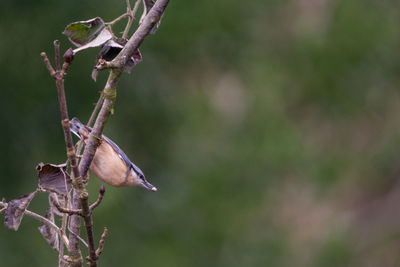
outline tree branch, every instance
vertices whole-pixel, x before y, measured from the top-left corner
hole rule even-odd
[[[93,159],[98,146],[100,145],[101,141],[102,132],[112,110],[116,96],[116,86],[122,73],[123,69],[128,60],[143,41],[153,27],[159,20],[167,5],[170,0],[158,0],[146,17],[144,21],[130,39],[124,48],[115,59],[119,64],[119,68],[111,69],[107,82],[103,91],[104,97],[104,101],[93,128],[89,136],[88,141],[83,153],[81,161],[79,165],[79,172],[85,181],[88,174],[89,167]],[[93,248],[94,244],[93,236],[92,221],[90,215],[90,211],[87,205],[87,198],[79,196],[80,201],[81,199],[82,210],[84,217],[86,230],[88,238],[89,252],[91,266],[95,266],[97,256]]]
[[[150,10],[142,23],[138,28],[118,55],[114,60],[112,60],[111,64],[119,68],[121,68],[126,65],[127,62],[136,50],[140,46],[144,39],[150,32],[154,26],[158,23],[161,18],[163,13],[164,13],[165,9],[169,2],[169,0],[158,0]]]
[[[88,143],[85,148],[82,159],[79,166],[80,173],[85,179],[97,148],[101,141],[101,138],[104,126],[109,116],[116,97],[116,85],[124,67],[129,59],[140,45],[153,27],[160,19],[169,1],[170,0],[158,0],[152,8],[144,20],[122,50],[112,62],[118,62],[117,67],[111,70],[105,87],[103,91],[104,97],[105,98],[101,109],[99,113],[92,131],[88,139]]]
[[[89,167],[92,161],[95,154],[96,148],[100,145],[102,133],[106,122],[110,114],[111,110],[113,106],[116,95],[116,85],[122,72],[122,71],[118,69],[114,69],[110,71],[110,73],[105,88],[103,89],[104,99],[102,107],[98,115],[95,123],[93,129],[90,134],[86,145],[82,157],[79,167],[80,172],[85,180],[88,173]]]
[[[64,259],[64,244],[61,242],[60,241],[59,248],[59,267],[63,267],[66,266],[66,263]],[[64,234],[66,233],[66,228],[68,221],[68,216],[67,214],[63,214],[62,218],[61,233]],[[68,195],[64,197],[64,208],[67,208],[68,204],[68,197],[66,197],[70,194],[66,194]],[[65,185],[65,188],[67,188],[67,185]]]
[[[61,239],[68,248],[69,245],[69,241],[66,235],[62,233],[59,227],[52,222],[46,218],[34,212],[27,210],[25,210],[25,214],[41,222],[49,227],[54,229],[61,238]]]
[[[152,29],[159,21],[169,1],[170,0],[158,0],[148,13],[144,20],[119,54],[112,62],[115,68],[111,69],[106,85],[98,102],[98,107],[103,102],[83,153],[79,166],[78,167],[76,157],[69,125],[69,119],[68,115],[64,89],[64,76],[73,58],[73,53],[71,48],[64,55],[64,63],[61,70],[60,64],[59,51],[59,42],[55,41],[56,72],[52,67],[45,53],[41,53],[44,62],[51,76],[55,78],[56,82],[61,114],[61,120],[64,132],[67,154],[71,166],[74,189],[72,203],[72,209],[64,209],[60,207],[62,211],[71,214],[70,226],[69,259],[71,262],[71,266],[82,266],[82,257],[79,248],[79,243],[78,239],[79,235],[80,222],[78,214],[83,216],[87,235],[89,254],[88,259],[90,266],[97,266],[97,262],[98,256],[101,252],[107,230],[103,233],[97,254],[94,248],[93,227],[91,214],[94,208],[100,204],[104,194],[100,190],[99,198],[93,205],[89,207],[88,200],[88,194],[85,187],[87,179],[89,167],[94,157],[97,148],[100,144],[103,130],[106,123],[112,111],[116,96],[116,86],[127,62],[131,57]],[[127,35],[134,15],[137,11],[141,0],[137,0],[132,11],[129,2],[127,6],[129,10],[129,18],[128,23],[124,31],[124,35]],[[122,14],[116,21],[125,16]],[[96,114],[96,107],[93,113]]]
[[[136,31],[119,54],[112,62],[118,62],[118,68],[111,69],[107,82],[103,91],[104,97],[104,101],[93,128],[89,136],[88,141],[83,153],[81,161],[79,165],[79,172],[85,181],[88,174],[89,167],[94,157],[96,151],[101,142],[102,133],[105,125],[108,119],[114,104],[116,96],[116,86],[123,71],[124,67],[129,59],[140,45],[153,27],[160,19],[169,1],[170,0],[158,0],[148,14],[143,22]],[[89,252],[91,260],[90,263],[95,262],[96,255],[93,249],[92,221],[90,216],[88,216],[90,211],[86,205],[88,200],[80,197],[79,198],[81,199],[82,209],[85,221],[85,224],[88,236]]]
[[[42,52],[41,55],[45,64],[49,71],[51,76],[55,78],[60,109],[61,117],[61,122],[64,134],[65,141],[68,160],[69,160],[72,172],[72,179],[75,190],[74,196],[77,190],[81,195],[85,190],[85,186],[80,176],[75,153],[72,137],[70,130],[68,111],[66,102],[64,86],[64,78],[66,71],[73,59],[73,53],[71,48],[67,50],[64,56],[64,62],[61,70],[60,63],[59,40],[54,41],[56,61],[56,73],[51,72],[53,69],[47,57],[46,53]],[[75,235],[70,235],[70,241],[68,248],[70,257],[72,261],[72,266],[82,266],[82,258],[79,246],[79,242],[76,237],[79,233],[80,222],[79,218],[75,215],[71,217],[71,227]],[[79,209],[79,204],[75,201],[72,206],[76,209]],[[78,204],[78,208],[74,206]]]
[[[56,200],[52,198],[51,200],[54,205],[61,213],[65,213],[71,215],[76,215],[83,216],[82,211],[83,210],[76,210],[65,208],[60,206],[58,202]]]

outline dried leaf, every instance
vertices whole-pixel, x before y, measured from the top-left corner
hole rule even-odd
[[[88,43],[73,50],[74,54],[75,54],[80,51],[83,50],[94,47],[97,47],[102,45],[111,39],[112,39],[113,35],[108,28],[104,28],[95,39],[94,39]]]
[[[92,72],[92,78],[95,82],[97,77],[98,71],[96,67],[99,60],[112,61],[120,52],[126,44],[128,39],[118,38],[116,40],[112,40],[112,39],[106,42],[103,46],[97,57],[96,64]],[[139,50],[137,49],[129,60],[124,68],[124,71],[129,73],[132,68],[138,63],[142,60],[142,56]]]
[[[70,41],[76,46],[79,47],[84,45],[90,42],[96,38],[102,31],[105,27],[105,22],[99,17],[98,17],[85,21],[80,21],[72,23],[66,26],[65,30],[64,30],[63,34],[67,36]]]
[[[54,250],[59,251],[59,240],[57,232],[52,228],[45,224],[38,228],[42,235]],[[46,215],[45,217],[49,220],[54,223],[54,215],[51,209],[49,208],[46,213]]]
[[[142,56],[139,49],[137,49],[132,56],[128,61],[124,68],[124,71],[130,73],[131,69],[138,63],[142,61]]]
[[[66,170],[66,164],[62,164],[58,165],[51,164],[39,163],[36,168],[38,172],[39,182],[39,188],[48,192],[53,192],[62,195],[67,195],[71,188],[71,179]]]
[[[5,213],[5,218],[4,225],[13,230],[17,231],[24,215],[26,209],[29,205],[36,193],[36,191],[33,192],[16,199],[9,202]]]
[[[125,45],[127,43],[127,39],[119,38],[116,41],[112,40],[110,40],[104,44],[104,45],[98,55],[98,59],[103,59],[107,61],[110,61],[114,59],[119,53]]]
[[[92,72],[91,76],[94,81],[96,82],[98,73],[98,71],[95,66],[92,71]]]

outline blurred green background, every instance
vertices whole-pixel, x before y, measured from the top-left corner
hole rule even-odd
[[[392,0],[311,0],[195,1],[171,0],[157,35],[146,38],[141,48],[144,60],[120,80],[114,114],[104,132],[120,145],[160,191],[151,193],[141,188],[107,188],[105,199],[95,213],[94,220],[97,241],[105,225],[110,229],[99,266],[166,266],[400,266],[400,217],[398,205],[400,198],[400,2]],[[53,56],[52,40],[60,38],[62,51],[71,46],[61,32],[68,23],[100,16],[107,22],[125,12],[125,1],[99,1],[2,0],[0,10],[1,152],[0,196],[10,200],[33,190],[36,186],[35,166],[39,162],[62,163],[66,158],[55,86],[39,56],[42,50]],[[0,226],[0,266],[57,266],[57,253],[51,250],[36,228],[41,224],[26,216],[17,233]],[[70,114],[86,122],[106,80],[106,73],[100,73],[96,83],[89,78],[98,48],[77,55],[65,81]],[[46,194],[35,198],[29,209],[43,213],[47,205]],[[89,188],[93,202],[101,182],[92,177]]]

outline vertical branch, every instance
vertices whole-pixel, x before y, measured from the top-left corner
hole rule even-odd
[[[89,139],[84,151],[79,167],[80,172],[83,178],[86,179],[87,174],[97,148],[101,142],[101,138],[104,127],[113,107],[116,96],[116,85],[128,60],[133,54],[143,41],[145,37],[149,34],[152,28],[158,23],[170,0],[158,0],[149,12],[143,22],[138,28],[131,38],[130,38],[125,46],[113,61],[113,65],[117,67],[111,70],[105,87],[103,91],[104,97],[104,101],[93,128],[88,139]],[[136,1],[135,8],[138,4],[139,0]]]
[[[55,57],[56,71],[60,71],[61,70],[60,61],[60,51],[59,42],[60,41],[56,40],[54,42],[55,53]]]
[[[111,70],[107,83],[103,91],[104,99],[102,107],[98,115],[93,129],[88,139],[88,143],[85,148],[79,167],[79,171],[83,178],[82,183],[86,182],[88,173],[89,167],[94,157],[97,148],[101,141],[101,136],[106,122],[113,106],[116,95],[116,85],[122,72],[118,70]],[[73,197],[73,209],[79,209],[81,206],[88,240],[89,255],[88,259],[90,266],[97,266],[98,255],[96,254],[93,233],[93,225],[90,208],[88,202],[88,194],[86,190],[77,190]],[[74,220],[75,215],[74,214],[70,220]]]
[[[116,85],[122,72],[122,71],[118,69],[114,69],[110,72],[105,88],[103,89],[104,101],[101,110],[100,110],[93,128],[89,136],[87,145],[86,146],[79,167],[80,172],[84,178],[87,176],[89,168],[95,154],[97,148],[101,141],[102,132],[113,107],[116,96]]]
[[[70,243],[68,248],[69,252],[69,256],[71,261],[71,267],[77,267],[82,266],[82,257],[79,248],[79,238],[78,238],[80,234],[80,217],[77,215],[72,215],[70,216],[69,225],[69,232],[70,230],[69,237]],[[77,191],[78,190],[73,190],[72,204],[72,208],[74,209],[78,209],[82,206],[80,206],[79,197]]]
[[[72,49],[67,50],[64,56],[64,63],[61,70],[60,62],[59,43],[58,39],[54,42],[55,50],[56,72],[52,67],[47,57],[46,53],[42,52],[41,55],[45,64],[49,71],[51,76],[56,79],[56,84],[59,103],[61,116],[61,122],[64,134],[67,156],[71,166],[73,183],[77,190],[84,188],[82,184],[76,159],[75,155],[75,151],[69,125],[69,119],[64,87],[64,77],[65,73],[73,59],[73,54]],[[68,249],[70,257],[72,262],[71,266],[82,266],[82,258],[79,246],[79,241],[76,237],[79,233],[80,218],[76,216],[71,216],[71,228],[75,235],[70,235],[70,241]]]
[[[118,63],[120,66],[111,70],[106,84],[103,90],[104,100],[101,110],[100,110],[95,123],[88,139],[88,142],[83,153],[79,167],[79,171],[84,180],[86,180],[89,168],[97,149],[101,142],[102,132],[110,114],[114,104],[116,96],[116,86],[126,64],[128,59],[132,56],[135,51],[140,45],[153,27],[160,19],[169,1],[170,0],[158,0],[146,17],[143,23],[139,27],[119,54],[113,61]],[[84,215],[90,212],[89,210],[82,206],[88,238],[90,257],[92,260],[97,254],[90,249],[94,246],[94,241],[90,237],[92,223],[90,217]],[[81,200],[85,200],[83,197]]]
[[[94,111],[90,121],[94,118],[98,108],[101,104],[101,108],[97,116],[93,129],[90,134],[79,165],[78,164],[70,130],[69,120],[65,96],[64,85],[64,76],[73,58],[73,52],[71,48],[64,53],[64,62],[61,69],[60,63],[59,48],[59,41],[54,41],[55,53],[56,70],[53,69],[45,53],[41,53],[44,62],[51,76],[55,78],[61,115],[61,123],[63,128],[68,159],[72,170],[72,179],[74,188],[72,202],[72,209],[76,210],[81,209],[87,235],[89,255],[88,260],[89,264],[93,267],[97,266],[98,256],[101,252],[104,241],[106,230],[102,237],[98,252],[96,253],[94,242],[93,232],[92,211],[89,206],[88,201],[88,193],[86,190],[86,185],[89,167],[94,157],[97,148],[100,144],[103,130],[113,108],[116,96],[116,86],[121,75],[128,61],[152,29],[159,21],[170,0],[158,0],[148,13],[142,23],[118,55],[112,62],[114,67],[110,72],[107,82]],[[70,240],[68,245],[70,266],[76,267],[82,265],[82,256],[79,247],[80,218],[76,215],[71,215],[70,220]],[[134,15],[136,13],[141,0],[137,0],[133,10],[131,10],[129,1],[127,1],[127,9],[129,9],[129,19],[124,31],[124,37],[126,37],[131,26]]]
[[[64,254],[64,245],[61,241],[60,243],[59,250],[59,267],[61,267],[65,266],[65,262],[63,258]],[[68,221],[68,216],[65,212],[62,217],[61,233],[64,234],[66,233],[66,228]],[[68,208],[68,198],[66,197],[64,197],[64,208]]]

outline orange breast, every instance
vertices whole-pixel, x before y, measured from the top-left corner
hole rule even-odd
[[[118,187],[125,186],[132,186],[134,182],[130,171],[128,175],[127,174],[128,168],[124,162],[115,151],[108,143],[103,140],[97,150],[91,165],[90,170],[100,179],[106,183],[112,186]]]

